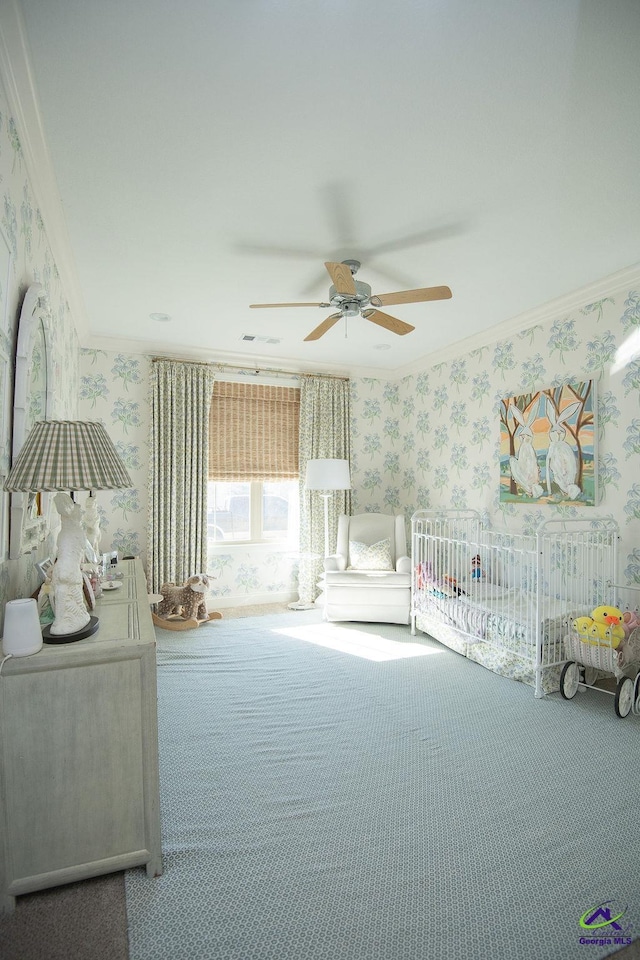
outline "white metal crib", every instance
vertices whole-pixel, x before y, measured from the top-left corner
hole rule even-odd
[[[617,582],[618,524],[609,518],[554,519],[543,522],[534,535],[508,533],[484,527],[478,512],[473,510],[418,511],[412,518],[412,590],[411,633],[419,629],[462,654],[501,674],[533,684],[536,698],[559,688],[560,669],[566,658],[563,641],[572,620],[604,602],[608,585]]]

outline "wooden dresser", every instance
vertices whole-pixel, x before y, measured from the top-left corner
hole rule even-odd
[[[34,656],[6,660],[0,678],[0,906],[4,912],[12,912],[17,895],[144,864],[150,877],[162,873],[159,792],[155,636],[141,561],[122,561],[117,570],[123,573],[122,588],[103,594],[95,609],[100,621],[99,630],[89,638],[69,644],[47,644]]]

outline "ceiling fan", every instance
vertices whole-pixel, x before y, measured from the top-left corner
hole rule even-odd
[[[250,308],[271,308],[304,307],[336,308],[338,312],[332,314],[306,336],[305,341],[317,340],[335,325],[340,319],[360,316],[385,328],[398,335],[405,335],[412,331],[415,327],[379,310],[381,306],[438,300],[451,298],[452,294],[448,286],[429,287],[372,296],[370,284],[353,279],[361,264],[356,260],[348,259],[341,262],[325,262],[325,266],[333,282],[329,290],[329,302],[298,303],[251,304]]]

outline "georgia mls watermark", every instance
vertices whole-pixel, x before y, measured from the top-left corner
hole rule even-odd
[[[633,924],[625,919],[626,907],[622,908],[613,901],[606,901],[585,911],[579,921],[580,926],[584,932],[579,939],[580,945],[603,946],[625,946],[631,944],[633,940]]]

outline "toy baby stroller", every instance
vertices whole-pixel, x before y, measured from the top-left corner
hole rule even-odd
[[[614,695],[614,708],[617,716],[624,718],[633,710],[640,714],[640,617],[637,610],[623,612],[616,606],[603,606],[595,609],[589,617],[580,617],[573,621],[564,642],[567,663],[563,666],[560,678],[560,693],[566,699],[572,699],[580,688],[590,688]],[[602,673],[613,675],[617,681],[615,692],[594,685]],[[619,589],[630,590],[634,588],[625,587]]]

